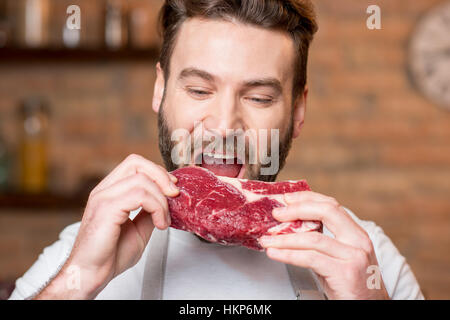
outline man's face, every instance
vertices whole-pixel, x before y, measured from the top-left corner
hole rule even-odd
[[[160,147],[168,171],[187,164],[174,163],[173,158],[175,145],[183,150],[191,146],[190,153],[182,152],[189,157],[189,163],[203,166],[220,175],[269,181],[275,180],[278,171],[272,174],[261,174],[261,168],[270,166],[263,154],[271,155],[272,161],[276,155],[280,167],[284,162],[293,136],[297,136],[303,122],[305,93],[297,101],[292,101],[294,53],[293,42],[287,34],[238,23],[233,23],[221,20],[205,20],[194,18],[184,22],[179,31],[170,63],[170,75],[166,82],[158,63],[153,108],[159,113]],[[172,133],[181,131],[189,134],[173,142]],[[244,140],[234,139],[225,140],[227,136],[236,135],[247,133]],[[241,141],[245,142],[245,160],[237,149]],[[275,136],[270,133],[278,133],[279,141],[278,151],[274,151]],[[206,145],[219,141],[224,145],[216,144],[213,150]],[[194,141],[202,141],[199,148],[194,149]],[[256,157],[250,159],[250,151],[253,147]],[[267,150],[262,150],[264,139],[267,139]],[[200,132],[203,138],[198,139]]]

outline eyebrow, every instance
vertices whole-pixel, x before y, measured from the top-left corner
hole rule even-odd
[[[281,94],[282,92],[282,86],[279,80],[275,78],[263,78],[259,79],[256,79],[244,82],[244,87],[248,89],[256,87],[259,87],[264,86],[273,88],[276,92],[277,94]]]
[[[249,80],[243,82],[243,87],[247,89],[264,86],[273,88],[277,93],[277,94],[281,94],[283,90],[282,91],[282,86],[280,81],[276,78],[272,77],[266,78],[261,78]],[[206,71],[195,68],[184,68],[180,73],[177,80],[182,80],[192,76],[201,78],[207,81],[212,82],[216,80],[215,76]]]
[[[178,80],[182,80],[189,77],[194,76],[199,77],[207,81],[213,82],[215,79],[215,77],[211,74],[205,71],[199,69],[193,68],[184,68],[180,73],[178,77]]]

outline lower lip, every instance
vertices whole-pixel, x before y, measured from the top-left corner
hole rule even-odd
[[[244,164],[243,163],[238,174],[235,178],[241,179],[245,179],[244,178],[246,171],[246,165]],[[195,164],[193,165],[202,166],[201,164],[200,164]],[[199,156],[195,157],[194,158],[194,162],[195,160],[195,159]]]

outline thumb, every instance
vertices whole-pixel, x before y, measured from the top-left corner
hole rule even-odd
[[[143,209],[141,209],[141,210],[138,214],[132,221],[135,226],[137,231],[143,240],[146,246],[148,242],[154,229],[154,225],[153,223],[151,214]]]

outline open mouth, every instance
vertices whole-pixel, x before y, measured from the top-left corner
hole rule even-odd
[[[203,153],[198,155],[195,162],[200,166],[207,169],[211,171],[215,174],[219,176],[223,176],[235,178],[243,178],[245,167],[240,159],[234,155],[230,155],[215,153]],[[201,161],[198,160],[202,157]]]

